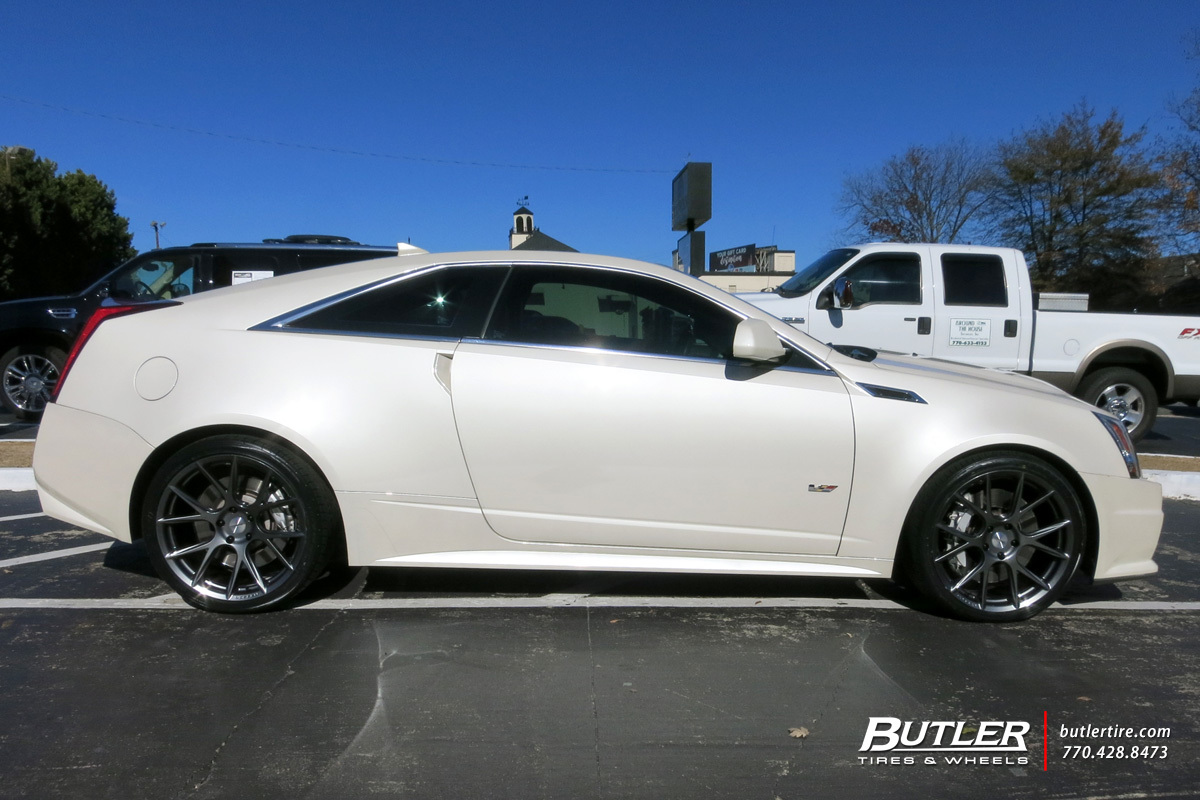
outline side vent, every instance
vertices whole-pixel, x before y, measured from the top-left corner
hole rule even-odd
[[[858,386],[872,396],[882,398],[922,404],[928,404],[925,400],[914,392],[908,390],[891,387],[862,383],[857,383]]]

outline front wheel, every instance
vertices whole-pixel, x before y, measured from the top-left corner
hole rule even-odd
[[[1027,619],[1039,613],[1061,596],[1077,569],[1086,544],[1087,521],[1077,492],[1055,468],[1028,454],[1013,452],[967,456],[940,470],[917,496],[905,535],[907,573],[918,589],[950,614],[967,620],[1000,622]]]
[[[184,447],[157,470],[148,487],[142,507],[141,530],[151,560],[158,572],[189,604],[206,610],[239,613],[265,610],[285,604],[323,572],[329,563],[333,541],[340,529],[335,499],[321,475],[306,461],[285,447],[246,436],[211,437]]]
[[[1158,405],[1158,395],[1152,383],[1142,374],[1127,368],[1113,367],[1099,370],[1086,378],[1076,394],[1085,401],[1102,409],[1115,416],[1123,422],[1131,438],[1135,443],[1143,438],[1152,428],[1156,418]]]

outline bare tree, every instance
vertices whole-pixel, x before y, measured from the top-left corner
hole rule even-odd
[[[986,203],[991,182],[987,157],[976,147],[959,138],[934,147],[912,146],[902,155],[891,157],[878,168],[844,179],[839,211],[851,219],[850,228],[856,235],[868,238],[910,242],[954,242],[963,237],[967,227]]]

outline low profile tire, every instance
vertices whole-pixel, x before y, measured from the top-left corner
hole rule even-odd
[[[1144,375],[1127,368],[1113,367],[1099,370],[1086,378],[1080,386],[1077,395],[1089,403],[1107,411],[1123,421],[1132,440],[1136,442],[1142,439],[1152,428],[1157,416],[1159,398],[1152,384]]]
[[[1087,537],[1086,519],[1079,497],[1068,481],[1048,463],[1024,453],[1008,452],[967,456],[941,469],[918,494],[905,533],[905,562],[907,575],[918,590],[951,615],[967,620],[1004,622],[1028,619],[1046,608],[1062,595],[1080,563]]]
[[[66,359],[66,353],[58,348],[50,346],[17,346],[0,355],[0,402],[19,419],[32,422],[39,420],[57,384]]]
[[[236,613],[261,611],[284,606],[327,568],[340,527],[336,501],[321,475],[305,460],[284,447],[250,437],[230,435],[204,439],[185,447],[160,466],[148,486],[141,514],[141,530],[151,560],[159,574],[190,604],[205,610]]]

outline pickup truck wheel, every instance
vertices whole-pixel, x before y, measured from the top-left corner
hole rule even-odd
[[[1156,419],[1158,404],[1158,396],[1152,384],[1142,374],[1127,368],[1114,367],[1099,370],[1085,379],[1077,393],[1080,398],[1111,413],[1124,423],[1132,440],[1136,443],[1150,431]]]
[[[1080,562],[1086,538],[1086,520],[1079,497],[1069,482],[1048,463],[1024,453],[1004,452],[963,457],[941,469],[917,495],[905,534],[907,575],[916,588],[953,616],[974,621],[1012,621],[1030,618],[1050,605],[1064,592]]]
[[[37,421],[41,416],[57,383],[66,359],[65,351],[51,346],[16,346],[0,356],[0,402],[19,419],[27,421]]]

